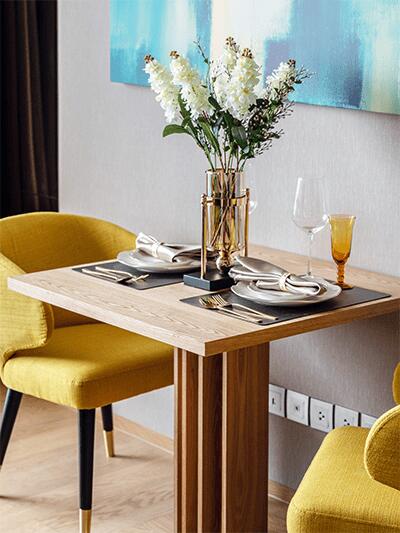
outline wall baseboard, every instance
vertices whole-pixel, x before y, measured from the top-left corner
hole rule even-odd
[[[124,417],[123,416],[114,414],[113,416],[114,426],[115,429],[122,432],[144,441],[152,445],[162,449],[172,455],[174,451],[174,444],[171,438],[139,424]]]
[[[272,498],[283,502],[289,504],[291,500],[295,493],[295,490],[290,487],[284,485],[270,479],[268,483],[268,496]]]
[[[154,431],[124,417],[114,414],[114,428],[117,430],[139,439],[159,448],[173,455],[174,447],[173,439]],[[296,490],[269,479],[268,490],[268,496],[288,504],[292,498]]]

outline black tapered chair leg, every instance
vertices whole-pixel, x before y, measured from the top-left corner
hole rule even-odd
[[[101,407],[103,425],[103,430],[104,440],[106,452],[108,457],[114,457],[115,454],[114,449],[113,421],[112,405],[111,404]]]
[[[0,430],[0,468],[1,468],[10,439],[22,397],[22,393],[15,391],[11,389],[7,389],[3,412],[2,420]]]
[[[88,410],[79,410],[79,458],[80,480],[80,533],[90,533],[91,523],[92,497],[93,489],[93,475],[94,453],[95,421],[95,408]]]

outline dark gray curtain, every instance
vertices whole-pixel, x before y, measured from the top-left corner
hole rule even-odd
[[[58,209],[57,111],[57,4],[55,0],[2,0],[0,4],[1,12],[1,148],[0,217],[26,212]]]

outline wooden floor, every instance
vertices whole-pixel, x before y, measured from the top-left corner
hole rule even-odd
[[[0,476],[0,530],[9,533],[74,533],[78,531],[77,520],[77,439],[76,414],[71,410],[26,397],[22,402],[15,428]],[[101,429],[98,423],[96,441],[93,528],[93,533],[173,532],[173,457],[169,452],[122,431],[115,431],[117,457],[107,460],[104,452]],[[285,533],[286,504],[270,498],[270,516],[269,533]],[[3,404],[3,393],[0,389],[0,403]]]

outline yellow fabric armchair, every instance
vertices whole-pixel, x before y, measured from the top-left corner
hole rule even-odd
[[[87,318],[15,293],[7,288],[7,278],[20,274],[93,262],[114,259],[120,251],[135,248],[135,234],[111,223],[88,217],[56,213],[30,213],[0,220],[0,367],[1,379],[8,389],[0,429],[0,468],[3,462],[23,393],[77,409],[79,422],[80,486],[80,533],[89,533],[92,502],[93,457],[96,408],[101,408],[106,448],[109,457],[114,455],[112,408],[114,402],[173,384],[173,348],[167,345]]]
[[[381,416],[371,429],[366,442],[364,458],[366,468],[371,478],[390,487],[392,487],[400,491],[400,406],[397,406]]]
[[[50,306],[37,300],[29,298],[11,291],[7,287],[7,280],[9,276],[21,275],[25,272],[0,252],[0,364],[2,369],[8,359],[17,351],[32,348],[37,348],[42,346],[47,342],[51,335],[53,330],[54,322],[52,310]]]
[[[338,428],[328,434],[314,458],[289,506],[287,517],[288,533],[389,533],[400,532],[400,405],[381,416],[370,430],[362,428],[350,427]],[[393,385],[395,400],[399,401],[400,364],[396,369]]]

